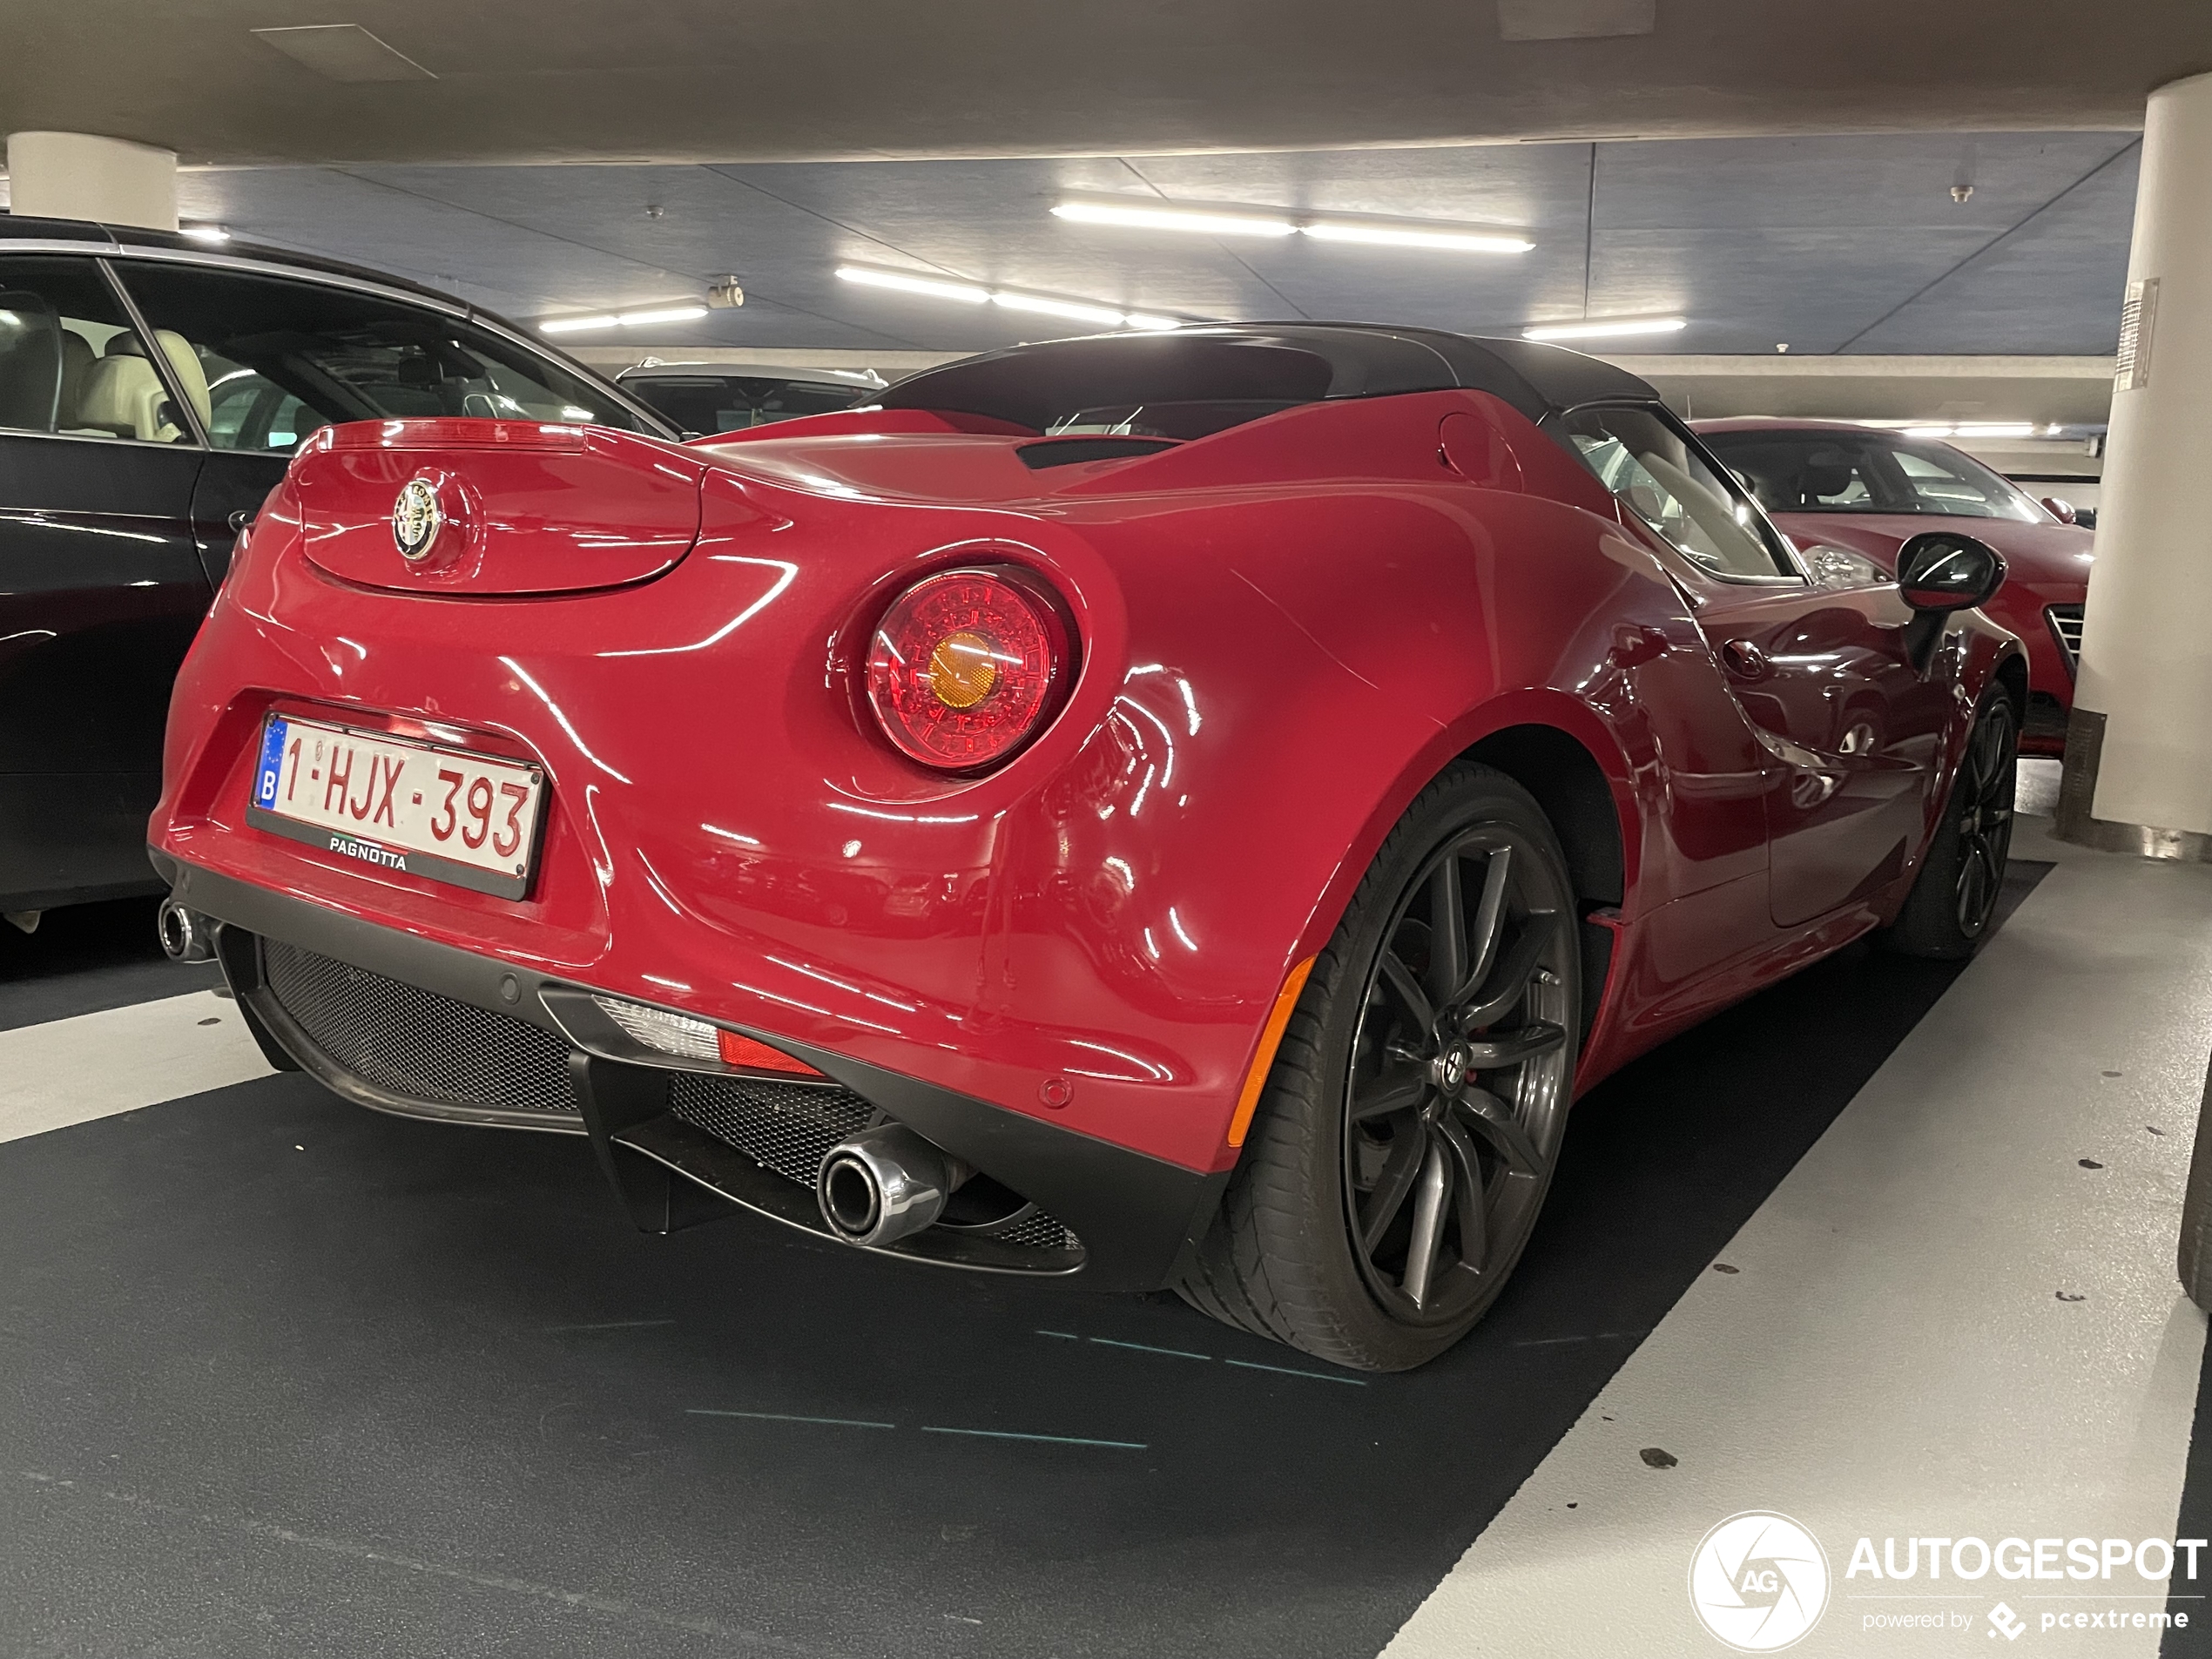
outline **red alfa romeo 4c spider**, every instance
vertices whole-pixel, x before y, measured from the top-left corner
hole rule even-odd
[[[173,953],[217,956],[269,1057],[381,1110],[584,1136],[640,1225],[663,1231],[738,1205],[846,1244],[949,1266],[1178,1291],[1206,1312],[1349,1366],[1402,1369],[1443,1351],[1490,1305],[1531,1235],[1575,1094],[1669,1034],[1866,933],[1924,955],[1963,955],[1985,932],[2002,877],[2027,665],[2019,642],[1975,612],[2004,576],[1988,547],[1952,531],[1907,543],[1893,584],[1824,585],[1643,381],[1563,349],[1405,328],[1300,324],[1202,327],[1020,347],[920,374],[864,407],[686,446],[604,429],[458,419],[361,423],[318,433],[250,528],[177,687],[152,839]]]

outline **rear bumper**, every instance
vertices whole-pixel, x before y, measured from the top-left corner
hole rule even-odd
[[[936,1226],[880,1253],[983,1271],[1076,1276],[1087,1289],[1157,1289],[1211,1220],[1229,1175],[1196,1171],[774,1034],[759,1034],[833,1079],[830,1085],[704,1074],[635,1049],[590,1002],[589,988],[324,907],[179,860],[157,850],[152,857],[179,901],[220,923],[217,948],[243,1013],[273,1060],[290,1061],[354,1103],[401,1115],[586,1136],[632,1217],[645,1231],[663,1231],[727,1212],[717,1198],[826,1238],[806,1177],[808,1157],[880,1113],[904,1123],[1035,1206],[1028,1222],[970,1231]],[[419,1015],[437,1026],[434,1036],[406,1046],[391,1041],[400,1023]]]

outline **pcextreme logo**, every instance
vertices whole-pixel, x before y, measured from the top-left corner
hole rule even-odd
[[[1714,1638],[1741,1652],[1769,1654],[1791,1647],[1811,1631],[1827,1607],[1831,1571],[1824,1550],[1810,1532],[1789,1517],[1766,1511],[1748,1511],[1727,1518],[1707,1533],[1692,1556],[1689,1578],[1689,1598],[1699,1621]]]

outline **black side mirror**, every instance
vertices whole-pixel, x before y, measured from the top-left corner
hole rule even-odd
[[[1897,583],[1899,593],[1914,614],[1905,632],[1905,649],[1916,667],[1925,671],[1943,631],[1946,617],[1956,610],[1982,605],[2000,590],[2006,574],[2004,559],[1993,548],[1973,537],[1953,531],[1926,532],[1906,540],[1898,551]]]

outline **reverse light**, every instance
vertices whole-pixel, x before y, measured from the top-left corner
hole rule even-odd
[[[690,1016],[595,993],[591,1001],[631,1039],[644,1047],[673,1057],[747,1069],[812,1076],[823,1075],[815,1069],[761,1042]]]
[[[887,738],[904,753],[924,765],[947,771],[973,771],[1005,759],[1038,731],[1058,705],[1069,673],[1071,640],[1057,608],[1030,577],[1009,570],[961,569],[925,577],[894,602],[875,630],[867,664],[867,698]]]

